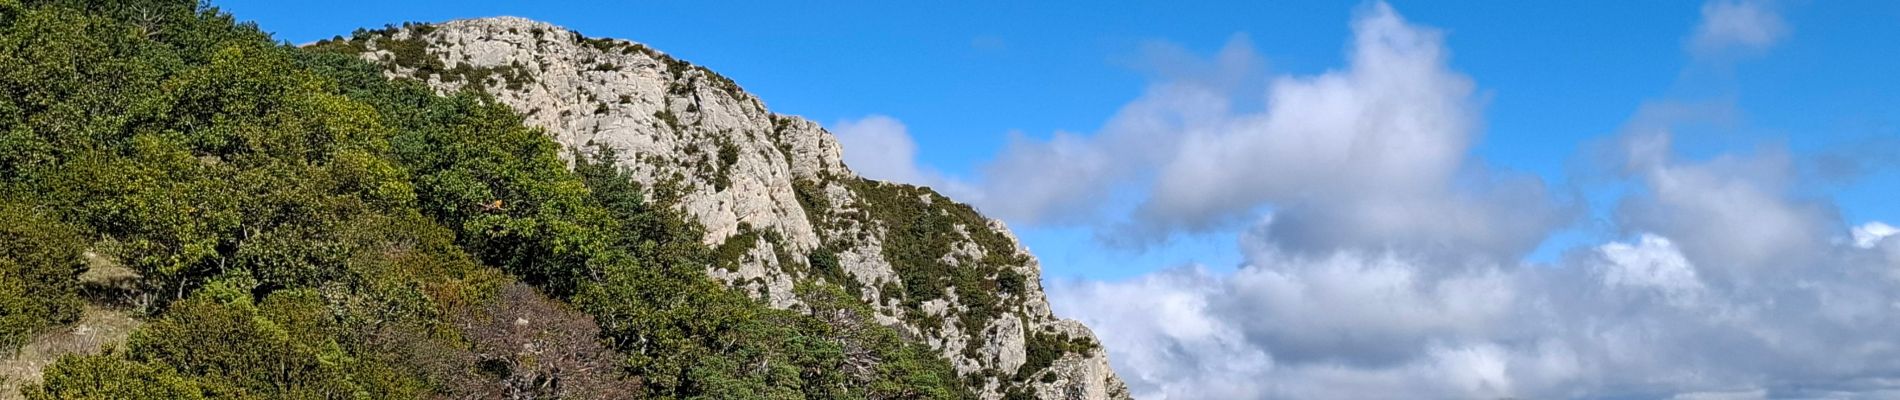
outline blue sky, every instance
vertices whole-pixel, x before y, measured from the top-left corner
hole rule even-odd
[[[214,3],[296,44],[388,23],[508,15],[544,20],[589,34],[643,42],[730,76],[777,111],[819,121],[839,133],[853,168],[872,176],[932,185],[1007,221],[1044,262],[1052,305],[1096,329],[1121,374],[1143,398],[1490,397],[1879,397],[1900,394],[1900,342],[1900,241],[1886,225],[1900,222],[1900,66],[1900,2],[1717,0],[1702,2],[1400,2],[1117,2],[1080,6],[1058,2],[827,2],[820,6],[775,2],[293,2],[225,1]],[[914,141],[914,156],[865,160],[863,154],[897,154]],[[1845,175],[1829,160],[1851,160],[1866,168]]]
[[[948,3],[834,2],[817,7],[781,2],[632,2],[364,1],[296,2],[222,1],[213,4],[256,22],[282,40],[299,44],[391,22],[513,15],[550,21],[592,35],[638,40],[731,76],[779,112],[800,115],[827,124],[876,114],[901,119],[918,145],[918,163],[954,176],[968,176],[996,154],[1012,133],[1044,138],[1056,131],[1094,132],[1123,104],[1138,96],[1153,75],[1143,68],[1143,46],[1162,41],[1205,56],[1238,35],[1247,36],[1273,74],[1313,74],[1340,67],[1349,18],[1360,2],[1129,2],[1093,8],[1054,2],[954,2]],[[1778,142],[1808,152],[1859,138],[1900,134],[1900,111],[1887,105],[1900,103],[1900,55],[1882,38],[1900,37],[1900,6],[1887,2],[1814,2],[1784,8],[1794,30],[1772,55],[1720,67],[1717,78],[1686,82],[1678,77],[1694,62],[1683,51],[1685,34],[1694,27],[1700,5],[1686,2],[1396,2],[1392,4],[1411,20],[1445,30],[1452,68],[1472,76],[1485,99],[1484,130],[1475,153],[1494,167],[1538,174],[1555,185],[1565,185],[1579,145],[1613,134],[1646,99],[1670,95],[1732,99],[1747,118],[1738,126],[1683,141],[1711,152]],[[1049,276],[1112,279],[1189,261],[1227,267],[1237,262],[1231,251],[1206,251],[1233,245],[1234,233],[1200,235],[1141,252],[1101,246],[1089,227],[1017,225],[1018,232],[1043,259]],[[1889,173],[1844,185],[1819,188],[1839,198],[1845,214],[1859,220],[1900,220],[1900,207],[1883,197],[1900,179]],[[1612,234],[1583,227],[1554,239],[1531,257],[1548,260],[1583,238]]]

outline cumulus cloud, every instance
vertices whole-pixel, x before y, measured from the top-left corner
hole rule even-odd
[[[1795,176],[1792,158],[1783,151],[1770,149],[1754,155],[1726,155],[1700,163],[1675,163],[1653,160],[1654,165],[1637,165],[1646,191],[1626,199],[1616,211],[1621,226],[1676,237],[1685,252],[1709,265],[1727,268],[1714,278],[1780,278],[1780,272],[1800,272],[1798,268],[1822,261],[1832,236],[1838,235],[1837,227],[1842,226],[1831,206],[1816,201],[1793,198],[1788,188]],[[1669,152],[1667,134],[1640,140],[1643,152]],[[1643,156],[1660,160],[1665,156]]]
[[[1237,35],[1210,60],[1202,60],[1177,47],[1163,43],[1145,44],[1139,67],[1154,75],[1158,82],[1149,86],[1143,95],[1120,108],[1094,135],[1058,131],[1044,141],[1016,134],[999,154],[982,168],[978,186],[983,193],[996,194],[976,202],[985,212],[1021,224],[1074,224],[1103,219],[1104,207],[1116,189],[1142,181],[1158,166],[1175,157],[1184,133],[1230,129],[1235,100],[1258,94],[1236,92],[1263,75],[1264,61],[1254,53],[1249,39]]]
[[[1078,282],[1049,293],[1051,303],[1060,306],[1107,299],[1144,299],[1140,301],[1118,301],[1121,305],[1111,310],[1090,308],[1090,326],[1113,326],[1120,329],[1097,329],[1097,333],[1112,352],[1117,372],[1126,380],[1136,385],[1142,398],[1173,394],[1237,399],[1256,397],[1264,390],[1264,376],[1275,367],[1269,353],[1252,342],[1217,303],[1227,291],[1223,278],[1200,268],[1185,268],[1158,272],[1122,283]],[[1065,310],[1057,310],[1067,315],[1078,315]],[[1141,349],[1124,353],[1118,349]]]
[[[1223,220],[1268,198],[1289,197],[1291,192],[1343,192],[1340,198],[1368,192],[1431,192],[1448,180],[1460,165],[1476,124],[1476,106],[1470,98],[1473,87],[1469,79],[1447,70],[1439,32],[1407,25],[1385,5],[1379,5],[1352,24],[1355,40],[1349,52],[1349,69],[1311,77],[1280,77],[1269,90],[1267,110],[1258,113],[1228,116],[1220,128],[1182,134],[1186,144],[1164,167],[1153,197],[1141,209],[1142,216],[1164,224],[1198,225],[1210,220]]]
[[[886,181],[921,182],[925,174],[916,162],[916,145],[904,124],[891,116],[871,115],[855,120],[842,120],[828,127],[844,148],[843,161],[858,174],[867,178]]]
[[[1701,10],[1701,20],[1689,42],[1691,50],[1700,55],[1710,55],[1734,51],[1760,51],[1777,43],[1786,35],[1789,29],[1776,10],[1764,1],[1734,0],[1716,0],[1704,4]]]
[[[1872,248],[1878,245],[1888,237],[1900,233],[1900,229],[1877,221],[1864,224],[1855,228],[1852,232],[1852,237],[1856,246],[1864,248]]]
[[[1266,76],[1264,63],[1244,37],[1236,38],[1209,60],[1198,60],[1169,45],[1149,45],[1145,65],[1163,80],[1120,111],[1095,135],[1059,133],[1047,141],[1017,139],[985,170],[982,191],[1009,195],[990,196],[983,209],[1018,222],[1109,221],[1102,236],[1111,243],[1138,246],[1162,242],[1179,233],[1226,229],[1264,208],[1273,208],[1276,222],[1267,229],[1284,251],[1318,254],[1351,247],[1372,246],[1458,258],[1511,258],[1531,249],[1549,231],[1575,216],[1536,177],[1491,170],[1468,154],[1479,133],[1481,107],[1470,79],[1449,69],[1441,32],[1408,24],[1385,3],[1367,6],[1353,24],[1354,40],[1347,48],[1348,68],[1311,76]],[[1117,188],[1132,188],[1145,195],[1126,216],[1098,214]]]
[[[1652,234],[1642,234],[1635,243],[1611,243],[1600,246],[1598,250],[1604,262],[1597,264],[1603,285],[1620,289],[1651,290],[1660,295],[1672,306],[1683,307],[1696,304],[1706,289],[1695,269],[1669,239]]]
[[[1900,271],[1900,230],[1879,221],[1850,226],[1827,199],[1802,192],[1804,160],[1772,145],[1749,152],[1690,158],[1674,146],[1672,128],[1685,122],[1733,124],[1735,110],[1723,104],[1657,102],[1643,108],[1595,160],[1628,186],[1603,216],[1620,238],[1574,249],[1556,261],[1532,264],[1517,258],[1573,214],[1536,179],[1488,170],[1468,154],[1480,131],[1472,81],[1448,69],[1439,32],[1409,24],[1384,4],[1375,4],[1355,18],[1347,68],[1314,76],[1273,78],[1257,112],[1235,111],[1242,102],[1213,90],[1200,95],[1217,113],[1146,136],[1178,139],[1169,156],[1145,161],[1159,173],[1121,172],[1097,186],[1135,183],[1152,190],[1123,226],[1170,232],[1238,220],[1264,205],[1271,215],[1241,236],[1244,263],[1233,271],[1190,265],[1118,282],[1084,281],[1052,282],[1048,290],[1057,312],[1095,326],[1117,370],[1142,399],[1232,398],[1889,398],[1900,391]],[[1780,36],[1737,32],[1732,19],[1781,22],[1757,3],[1716,2],[1709,5],[1693,41],[1764,47]],[[1036,145],[1117,161],[1102,139],[1073,136]]]
[[[1772,145],[1741,153],[1685,158],[1672,131],[1688,123],[1722,128],[1741,123],[1732,102],[1653,101],[1588,160],[1621,186],[1611,208],[1596,211],[1615,239],[1574,248],[1554,262],[1528,263],[1520,256],[1586,211],[1536,177],[1492,168],[1470,154],[1482,134],[1482,103],[1474,80],[1450,69],[1442,32],[1409,23],[1389,6],[1375,2],[1355,16],[1343,68],[1312,75],[1272,75],[1244,36],[1205,59],[1169,44],[1148,44],[1140,65],[1157,80],[1094,133],[1057,132],[1046,138],[1016,137],[967,184],[916,165],[914,144],[900,121],[878,116],[835,124],[851,167],[870,177],[935,186],[1017,224],[1091,224],[1116,243],[1149,244],[1183,232],[1240,228],[1243,264],[1233,269],[1187,265],[1121,281],[1057,281],[1047,285],[1052,307],[1095,328],[1117,371],[1143,399],[1368,398],[1894,398],[1900,392],[1900,265],[1900,230],[1880,221],[1850,225],[1828,199],[1804,192],[1804,179],[1859,173],[1893,154],[1857,154],[1809,160]],[[1764,3],[1719,0],[1707,4],[1686,50],[1699,55],[1765,50],[1786,35],[1787,27]]]
[[[843,158],[846,165],[856,173],[865,178],[931,187],[950,196],[966,199],[981,198],[966,185],[935,170],[922,166],[916,159],[917,147],[907,128],[900,120],[884,115],[871,115],[859,119],[839,121],[828,126],[828,130],[837,138],[843,149]]]
[[[1058,312],[1095,326],[1115,365],[1141,398],[1427,398],[1706,397],[1755,392],[1771,397],[1853,397],[1897,388],[1891,377],[1900,376],[1900,338],[1900,281],[1892,273],[1900,264],[1875,249],[1845,243],[1823,250],[1820,261],[1780,285],[1726,286],[1709,277],[1732,270],[1690,256],[1670,237],[1644,232],[1632,238],[1581,250],[1557,265],[1496,264],[1451,269],[1392,253],[1366,252],[1307,257],[1268,252],[1251,253],[1245,266],[1226,274],[1189,266],[1121,282],[1058,282],[1049,288]]]

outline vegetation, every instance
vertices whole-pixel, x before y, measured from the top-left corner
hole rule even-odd
[[[753,393],[766,398],[968,398],[946,364],[921,346],[896,340],[896,332],[875,323],[865,305],[853,298],[828,293],[812,301],[813,314],[768,308],[706,277],[702,265],[730,265],[762,235],[745,226],[740,236],[713,250],[697,243],[704,233],[668,208],[655,207],[643,200],[627,173],[608,162],[616,157],[610,148],[598,148],[592,158],[577,162],[576,170],[592,186],[594,195],[624,226],[611,247],[633,250],[607,272],[605,282],[587,287],[574,300],[602,321],[602,328],[618,350],[626,352],[631,369],[646,380],[648,390],[673,396],[722,398],[719,393]],[[850,332],[861,336],[841,336],[836,327],[841,320],[863,329]],[[823,320],[823,309],[851,308],[851,314]],[[870,369],[849,369],[852,364],[876,366]]]
[[[476,92],[482,92],[491,86],[499,84],[512,91],[519,91],[526,85],[536,82],[532,74],[528,72],[526,67],[518,62],[503,66],[474,67],[465,63],[458,63],[439,76],[443,80],[449,82],[461,82],[465,84],[464,89]]]
[[[53,325],[72,322],[78,318],[83,303],[79,295],[78,276],[86,269],[80,254],[86,245],[75,229],[28,206],[0,204],[0,225],[0,349],[14,350],[28,337]]]
[[[728,136],[720,136],[717,141],[717,149],[716,153],[717,161],[711,180],[715,190],[723,190],[731,186],[733,170],[739,160],[739,149]]]
[[[1014,380],[1021,381],[1027,380],[1030,375],[1047,368],[1057,360],[1070,353],[1085,354],[1094,350],[1096,346],[1093,341],[1085,338],[1071,338],[1066,335],[1042,332],[1031,332],[1025,346],[1027,357],[1025,362],[1018,370]],[[1053,375],[1044,375],[1045,379]]]
[[[926,301],[948,297],[953,289],[960,304],[970,309],[958,316],[966,330],[981,330],[986,323],[1009,311],[1001,295],[1020,295],[1025,278],[1011,268],[1028,263],[1005,236],[986,228],[989,222],[969,206],[956,203],[927,188],[852,178],[845,183],[861,200],[863,211],[856,216],[863,223],[874,221],[886,229],[884,252],[902,280],[904,305],[912,311],[909,315],[922,319],[921,304]],[[972,241],[978,246],[979,254],[958,258],[954,264],[946,262],[945,254],[960,254],[956,244]]]
[[[978,359],[989,322],[1008,314],[1023,312],[1017,305],[1032,283],[1017,269],[1030,262],[1004,234],[988,228],[989,220],[967,205],[956,203],[927,188],[847,177],[821,176],[817,181],[801,179],[794,182],[794,191],[817,230],[831,234],[855,231],[862,234],[881,229],[884,256],[896,271],[900,281],[878,283],[878,290],[887,298],[899,299],[906,323],[926,329],[942,329],[948,316],[966,332],[985,332],[969,335],[962,356]],[[983,370],[965,376],[968,386],[982,387],[986,378],[1000,378],[1000,390],[1008,398],[1033,398],[1029,378],[1052,379],[1056,376],[1043,371],[1068,352],[1085,354],[1095,346],[1089,339],[1072,339],[1032,331],[1025,349],[1030,353],[1028,363],[1014,371]],[[831,237],[808,257],[813,276],[842,283],[852,293],[863,288],[836,268],[837,245],[852,239]],[[830,198],[822,191],[828,185],[842,186],[856,198],[851,207],[834,214]],[[950,298],[963,308],[942,316],[924,312],[923,302]]]
[[[46,369],[44,382],[26,389],[28,398],[544,398],[970,398],[945,361],[874,322],[865,306],[828,285],[804,284],[809,311],[774,310],[705,276],[704,271],[727,253],[701,245],[701,231],[610,164],[612,154],[600,150],[568,171],[556,144],[505,107],[476,92],[439,96],[418,82],[385,80],[383,68],[354,58],[358,38],[302,49],[288,47],[214,9],[185,0],[0,2],[0,91],[0,218],[13,222],[0,231],[0,339],[8,343],[74,319],[81,304],[76,282],[84,251],[105,251],[138,273],[137,292],[149,303],[149,321],[117,352],[65,358]],[[432,74],[451,72],[417,43],[380,43],[399,64]],[[489,82],[486,73],[465,70],[463,80]]]

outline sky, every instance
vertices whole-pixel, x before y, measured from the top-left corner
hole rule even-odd
[[[1702,2],[1111,2],[1083,7],[1055,2],[825,2],[822,8],[787,2],[291,2],[223,1],[214,4],[295,44],[389,23],[509,15],[545,20],[588,34],[642,42],[729,76],[777,111],[818,121],[840,137],[848,166],[867,177],[931,186],[1008,223],[1043,263],[1045,284],[1057,313],[1092,326],[1137,398],[1900,398],[1900,261],[1900,201],[1900,51],[1900,2],[1713,0]]]

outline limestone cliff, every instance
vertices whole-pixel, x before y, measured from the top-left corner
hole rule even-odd
[[[637,43],[587,37],[553,25],[519,18],[500,17],[362,31],[348,41],[364,58],[383,63],[389,76],[423,81],[441,92],[480,91],[515,109],[571,151],[590,152],[609,147],[660,202],[677,206],[706,228],[704,242],[717,248],[721,259],[706,272],[781,309],[802,306],[793,286],[802,282],[840,285],[875,307],[879,320],[934,348],[986,399],[1022,396],[1049,399],[1127,399],[1127,389],[1108,367],[1105,352],[1085,325],[1052,315],[1041,288],[1039,266],[1000,221],[989,219],[928,189],[861,179],[842,163],[839,143],[817,123],[768,111],[762,102],[722,76]]]

